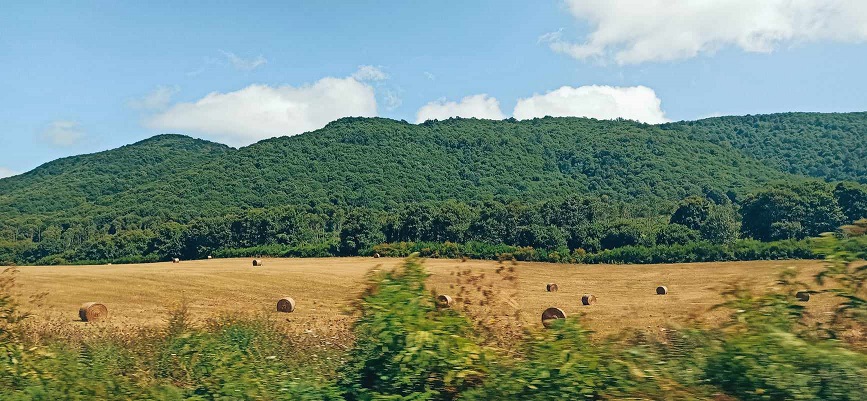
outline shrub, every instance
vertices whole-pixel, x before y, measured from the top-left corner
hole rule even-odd
[[[642,379],[631,372],[629,364],[618,356],[613,355],[605,345],[591,343],[586,329],[581,326],[575,318],[556,320],[550,328],[539,334],[528,342],[525,359],[514,360],[492,372],[492,376],[483,387],[468,391],[463,398],[469,400],[542,400],[561,399],[565,400],[598,399],[604,395],[611,399],[631,395],[642,386]]]
[[[416,256],[411,256],[399,270],[372,277],[369,289],[363,298],[360,309],[361,315],[354,327],[357,342],[350,353],[349,360],[340,370],[340,382],[349,400],[393,399],[432,400],[452,400],[468,389],[478,385],[486,373],[484,365],[485,353],[472,339],[470,322],[447,308],[438,312],[424,288],[425,273]]]
[[[818,400],[835,401],[862,400],[867,391],[867,359],[864,355],[843,349],[829,343],[811,343],[799,338],[795,334],[778,331],[734,335],[726,339],[720,352],[710,358],[707,365],[707,376],[710,381],[743,400]]]

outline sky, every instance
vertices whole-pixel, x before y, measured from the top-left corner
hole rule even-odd
[[[457,116],[495,119],[555,116],[618,117],[653,123],[721,116],[797,111],[838,112],[867,111],[867,0],[606,0],[346,1],[178,2],[157,0],[144,2],[98,1],[62,2],[9,1],[0,6],[0,177],[22,173],[56,158],[114,148],[163,133],[179,133],[241,147],[269,137],[307,133],[343,116],[380,116],[414,123]]]

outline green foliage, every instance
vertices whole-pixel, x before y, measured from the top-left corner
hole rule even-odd
[[[349,213],[340,233],[340,239],[339,250],[342,254],[349,255],[356,255],[360,253],[368,253],[373,246],[385,241],[385,237],[381,229],[381,224],[377,221],[377,217],[372,211],[365,209],[356,209]]]
[[[689,243],[698,241],[700,238],[700,234],[697,230],[691,229],[684,225],[678,224],[669,224],[664,226],[657,232],[656,239],[656,243],[660,245],[684,245]]]
[[[787,113],[763,115],[731,116],[705,119],[697,121],[664,124],[660,128],[687,133],[697,139],[706,140],[729,149],[740,151],[774,168],[794,174],[832,180],[849,180],[867,184],[867,161],[863,153],[867,145],[867,112],[822,114],[816,113]]]
[[[706,197],[692,196],[681,201],[677,209],[670,218],[670,224],[678,224],[693,230],[698,230],[704,225],[707,220],[711,210],[716,205]]]
[[[437,309],[425,288],[426,272],[415,254],[395,271],[369,273],[369,286],[358,303],[360,316],[354,327],[355,343],[343,357],[337,376],[312,370],[294,358],[300,350],[293,349],[269,320],[220,320],[203,327],[191,327],[185,306],[173,310],[165,330],[126,340],[99,337],[71,342],[29,343],[17,334],[25,315],[14,298],[14,279],[9,270],[0,277],[0,400],[43,400],[491,400],[609,400],[632,399],[673,400],[739,399],[744,400],[863,400],[867,389],[867,354],[846,347],[841,341],[818,338],[804,320],[803,307],[791,296],[794,289],[804,288],[793,269],[784,270],[776,286],[781,290],[757,295],[744,285],[734,285],[724,293],[728,300],[720,306],[732,309],[732,321],[721,330],[663,329],[660,341],[642,333],[595,339],[576,316],[554,321],[548,329],[530,329],[514,342],[515,349],[503,350],[494,345],[480,346],[472,325],[459,308]],[[867,243],[863,242],[867,221],[843,228],[840,236],[821,239],[829,264],[824,276],[834,291],[858,288],[864,279],[851,270],[838,270],[839,263],[849,266],[867,255]]]
[[[154,369],[156,379],[170,383],[179,388],[184,399],[218,400],[222,399],[245,400],[272,399],[279,400],[326,400],[339,398],[336,391],[325,387],[318,388],[312,376],[301,382],[298,374],[278,355],[285,353],[274,334],[274,328],[261,322],[225,322],[217,332],[181,331],[169,337],[158,353]]]
[[[740,240],[729,244],[716,244],[700,241],[683,244],[644,246],[628,246],[591,253],[580,249],[570,252],[569,248],[541,249],[503,245],[493,245],[477,242],[471,242],[466,244],[423,242],[405,242],[380,244],[374,247],[373,251],[387,257],[405,257],[417,252],[422,257],[445,258],[469,258],[476,259],[534,261],[562,263],[603,263],[626,264],[706,262],[714,261],[812,259],[819,256],[811,240],[789,240],[770,242],[763,242],[752,240]]]
[[[834,195],[848,221],[855,221],[863,218],[867,218],[867,186],[848,182],[844,182],[838,184],[834,189]]]
[[[699,228],[699,231],[703,240],[716,244],[729,244],[733,243],[738,239],[741,228],[741,224],[740,217],[731,205],[715,205],[711,209],[703,222]]]
[[[843,211],[834,196],[831,188],[828,184],[817,182],[779,185],[772,188],[752,194],[745,199],[742,204],[743,226],[744,233],[756,239],[766,241],[782,239],[813,237],[825,232],[831,232],[846,221]]]
[[[826,291],[833,294],[842,299],[841,305],[837,308],[836,313],[837,318],[844,319],[850,318],[867,327],[867,281],[867,234],[867,219],[862,219],[850,225],[843,226],[840,233],[836,235],[829,233],[824,235],[818,242],[817,250],[825,255],[826,267],[816,277],[820,284],[830,281],[834,284],[833,288]]]
[[[382,209],[410,202],[457,200],[467,202],[496,197],[511,200],[537,201],[579,193],[627,201],[674,201],[709,188],[723,192],[753,187],[772,180],[784,179],[789,176],[741,154],[681,132],[628,121],[601,121],[582,118],[547,118],[524,121],[460,119],[433,121],[418,125],[379,118],[345,118],[332,122],[322,129],[303,135],[270,139],[236,150],[212,143],[179,136],[161,136],[111,151],[58,160],[25,174],[0,181],[0,217],[38,216],[67,218],[100,215],[110,221],[129,215],[158,217],[183,222],[195,217],[220,215],[237,210],[292,205],[331,204]]]
[[[806,288],[807,284],[794,281],[797,276],[796,269],[786,269],[781,273],[777,290],[756,296],[750,288],[739,283],[723,293],[729,300],[721,305],[733,310],[729,333],[721,339],[720,347],[711,352],[706,361],[705,377],[712,383],[743,400],[814,400],[861,400],[867,388],[867,355],[847,349],[837,341],[818,339],[804,322],[804,307],[793,298],[794,291]]]
[[[88,342],[76,347],[60,344],[20,349],[10,367],[7,360],[0,361],[0,372],[12,374],[0,376],[0,399],[7,400],[206,400],[342,400],[337,389],[311,372],[305,372],[303,367],[293,365],[283,356],[286,351],[270,328],[258,322],[226,322],[213,332],[200,329],[171,330],[166,338],[142,338],[138,347],[118,344],[106,339]]]
[[[485,375],[485,353],[471,338],[471,326],[465,318],[447,310],[437,311],[423,285],[427,276],[416,256],[410,256],[399,270],[373,277],[366,295],[362,298],[361,315],[354,327],[356,343],[350,354],[348,363],[342,368],[340,382],[346,390],[347,400],[454,400],[465,390],[478,384]]]
[[[574,318],[554,322],[551,328],[529,341],[526,352],[526,359],[514,361],[496,372],[483,388],[467,392],[464,398],[470,400],[481,400],[500,399],[504,400],[599,399],[603,394],[612,399],[633,394],[639,389],[640,378],[633,374],[628,363],[611,355],[610,351],[599,345],[590,343],[589,334]]]
[[[563,255],[580,251],[593,253],[623,247],[686,244],[700,240],[727,246],[737,241],[739,224],[744,235],[763,241],[814,236],[867,214],[867,193],[863,157],[855,157],[863,145],[864,114],[792,114],[734,117],[653,126],[629,121],[602,121],[580,118],[546,118],[523,121],[452,119],[415,125],[381,118],[343,118],[305,135],[270,139],[239,149],[177,135],[163,135],[114,150],[57,160],[22,175],[0,180],[0,264],[49,264],[165,260],[172,257],[195,259],[219,253],[245,255],[255,251],[290,256],[367,254],[380,242],[484,243],[534,249],[534,253]],[[836,186],[807,180],[805,176],[853,180]],[[688,231],[662,228],[664,220],[700,233],[698,240]]]
[[[791,333],[775,331],[733,335],[724,342],[721,351],[709,358],[706,375],[710,381],[743,400],[863,400],[867,390],[867,356],[846,350],[831,343],[810,343]]]

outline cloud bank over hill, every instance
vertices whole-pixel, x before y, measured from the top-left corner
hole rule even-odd
[[[535,94],[529,97],[518,99],[512,114],[514,118],[521,120],[548,116],[561,117],[568,116],[607,119],[623,118],[654,124],[669,121],[661,107],[661,101],[653,90],[645,86],[625,87],[618,87],[593,85],[577,87],[566,86],[541,94]],[[492,119],[506,119],[500,108],[500,103],[497,99],[486,94],[479,94],[466,97],[457,102],[442,100],[428,103],[418,110],[416,119],[418,123],[431,119],[445,119],[453,117]]]
[[[655,124],[669,121],[661,108],[661,101],[653,90],[644,86],[626,87],[596,86],[588,86],[576,87],[565,86],[541,95],[536,94],[530,97],[519,99],[514,110],[514,117],[518,119],[527,119],[548,116],[558,117],[569,116],[588,117],[600,119],[608,119],[625,118]]]
[[[158,129],[209,134],[219,140],[234,146],[246,145],[265,138],[286,135],[293,135],[321,128],[335,119],[350,116],[372,117],[377,115],[377,106],[373,87],[352,77],[341,78],[327,77],[308,85],[296,86],[286,85],[282,86],[252,85],[236,91],[226,93],[212,92],[196,102],[175,104],[166,110],[151,117],[147,122],[148,126]]]
[[[428,120],[437,119],[441,120],[456,117],[488,119],[492,119],[497,120],[506,118],[500,109],[500,104],[498,100],[485,94],[478,94],[465,97],[458,101],[447,101],[443,99],[427,103],[417,111],[416,123],[420,123]]]

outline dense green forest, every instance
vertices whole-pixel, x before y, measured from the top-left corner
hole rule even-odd
[[[794,113],[763,116],[727,117],[659,125],[577,118],[545,118],[522,121],[459,119],[412,124],[381,118],[343,118],[304,135],[269,139],[240,149],[178,135],[162,135],[114,150],[53,161],[20,176],[0,180],[0,263],[55,263],[156,260],[257,254],[283,256],[428,253],[496,258],[503,254],[530,260],[640,262],[650,260],[675,261],[809,256],[808,243],[783,243],[773,249],[761,243],[809,238],[867,215],[867,172],[864,151],[867,140],[867,113],[830,114]]]
[[[736,149],[770,166],[790,173],[832,180],[849,180],[867,184],[867,150],[864,145],[867,140],[867,112],[826,114],[812,113],[791,113],[764,115],[719,117],[690,122],[682,122],[662,125],[662,128],[684,131],[694,138],[708,140],[716,144]]]

